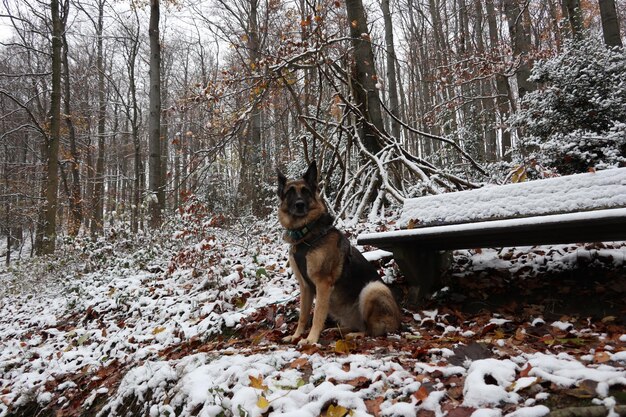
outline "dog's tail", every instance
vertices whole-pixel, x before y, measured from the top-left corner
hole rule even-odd
[[[372,281],[361,290],[359,298],[359,308],[363,319],[365,323],[367,333],[372,336],[380,336],[392,332],[396,332],[400,329],[401,315],[400,310],[389,288],[382,281]]]

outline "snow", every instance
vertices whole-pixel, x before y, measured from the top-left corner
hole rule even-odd
[[[500,229],[525,226],[533,226],[551,223],[562,223],[586,220],[595,220],[620,217],[626,218],[626,208],[613,208],[613,209],[561,214],[545,215],[537,217],[507,219],[503,220],[495,220],[487,222],[466,223],[427,227],[375,233],[364,233],[359,236],[359,242],[366,242],[371,244],[375,244],[376,239],[400,238],[414,236],[426,237],[447,234],[451,236],[457,234],[478,231],[483,232],[495,229]],[[623,198],[626,200],[626,193]]]
[[[364,257],[370,262],[377,261],[386,257],[391,257],[394,255],[390,251],[380,250],[376,250],[365,252],[363,253]]]
[[[474,361],[471,365],[468,371],[463,391],[464,397],[463,405],[478,408],[498,405],[502,402],[509,403],[516,403],[519,399],[519,395],[508,390],[515,378],[516,364],[509,360],[498,360],[491,358]],[[488,384],[485,379],[488,376],[494,380],[495,384]]]
[[[563,331],[567,331],[573,327],[571,323],[568,322],[556,321],[551,324],[552,327],[555,327]]]
[[[544,405],[538,405],[536,406],[528,407],[520,409],[506,415],[505,417],[541,417],[546,415],[550,413],[550,409]]]
[[[611,361],[596,364],[593,354],[526,353],[522,347],[512,350],[510,340],[500,339],[490,344],[492,357],[453,363],[457,348],[483,337],[481,332],[488,326],[511,325],[513,318],[494,314],[480,323],[449,323],[450,311],[434,309],[405,312],[406,318],[415,318],[415,328],[376,342],[374,349],[341,355],[326,345],[309,352],[290,345],[270,342],[263,337],[241,335],[241,345],[230,345],[226,334],[242,332],[244,323],[254,321],[287,330],[277,316],[295,308],[298,288],[285,265],[286,248],[275,235],[254,246],[234,232],[211,228],[212,238],[199,245],[191,241],[181,249],[145,248],[89,272],[60,267],[61,280],[51,276],[44,286],[36,273],[20,277],[22,284],[32,283],[32,288],[17,291],[7,283],[15,282],[18,272],[0,271],[0,285],[8,289],[0,294],[0,417],[10,416],[10,408],[28,404],[33,400],[56,407],[66,406],[84,390],[83,408],[100,403],[103,407],[98,416],[120,416],[127,404],[145,404],[146,415],[204,416],[239,415],[281,417],[317,417],[332,403],[350,410],[352,416],[372,416],[367,402],[379,398],[382,416],[415,416],[429,409],[437,417],[444,417],[449,380],[464,394],[459,404],[477,409],[472,416],[502,416],[504,407],[512,417],[540,417],[546,414],[546,392],[528,394],[538,378],[571,389],[587,379],[598,382],[596,399],[611,410],[611,388],[626,385],[626,334],[607,335],[604,350]],[[485,250],[471,258],[473,263],[487,269],[499,265],[498,251]],[[163,274],[181,252],[187,260],[197,256],[199,264],[182,264]],[[548,255],[537,254],[523,263],[532,269],[542,265]],[[561,261],[568,263],[567,251],[559,246],[541,250],[561,254]],[[427,387],[428,397],[417,399],[416,392]],[[404,341],[405,351],[394,348],[393,341]],[[252,377],[261,380],[263,388],[252,386]],[[147,271],[139,264],[147,259],[152,271]],[[532,326],[546,322],[535,316]],[[528,375],[519,375],[530,364]],[[357,346],[368,342],[357,339]],[[261,397],[271,404],[263,406]],[[280,332],[269,327],[265,332]]]
[[[486,186],[479,189],[409,199],[405,200],[401,216],[397,223],[398,228],[406,228],[410,221],[415,222],[415,226],[460,223],[482,219],[487,220],[565,213],[590,210],[626,207],[626,167],[601,171],[498,186]]]

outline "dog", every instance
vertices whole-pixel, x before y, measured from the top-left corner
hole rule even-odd
[[[289,180],[277,169],[278,185],[277,192],[279,199],[278,220],[285,230],[283,239],[290,244],[289,263],[298,281],[300,289],[300,313],[295,333],[284,338],[284,342],[292,342],[303,336],[315,296],[315,304],[312,326],[308,336],[299,341],[300,345],[317,343],[328,315],[342,327],[372,336],[379,336],[399,331],[401,319],[400,310],[390,290],[381,280],[377,271],[334,225],[334,218],[329,214],[326,204],[319,194],[316,162],[312,161],[302,179]]]

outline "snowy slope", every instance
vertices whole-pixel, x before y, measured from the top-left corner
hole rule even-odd
[[[450,311],[405,311],[405,328],[401,334],[378,339],[361,339],[338,346],[339,332],[324,333],[321,346],[299,348],[278,341],[295,328],[298,289],[285,264],[286,246],[279,240],[279,232],[249,226],[229,230],[205,226],[198,235],[179,233],[169,236],[169,242],[182,241],[180,246],[144,244],[127,252],[108,244],[99,250],[98,260],[64,259],[57,266],[63,278],[38,275],[30,262],[0,274],[0,284],[4,290],[0,298],[0,416],[30,416],[43,409],[65,416],[96,415],[103,416],[290,416],[294,417],[339,416],[443,416],[455,409],[463,416],[478,415],[543,416],[549,411],[544,401],[559,390],[593,386],[584,393],[609,412],[617,407],[613,392],[626,386],[626,335],[599,322],[564,318],[550,325],[538,314],[531,322],[489,313],[458,322],[451,319]],[[566,264],[598,249],[566,246],[532,259],[521,256],[517,269],[542,268],[546,264]],[[502,267],[513,271],[512,262],[488,251],[466,255],[479,268]],[[625,247],[603,249],[617,268],[624,268]],[[582,340],[585,345],[572,350],[569,340]],[[479,345],[489,346],[475,356],[470,350]],[[541,341],[532,333],[540,330],[544,332]],[[511,334],[509,324],[519,326]]]

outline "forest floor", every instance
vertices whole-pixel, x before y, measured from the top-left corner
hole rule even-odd
[[[287,416],[300,417],[387,416],[512,417],[626,415],[626,243],[575,245],[457,251],[445,279],[446,286],[419,307],[403,305],[403,331],[387,337],[346,340],[332,325],[324,332],[318,345],[301,347],[280,342],[296,328],[298,288],[286,265],[287,249],[275,224],[225,224],[221,217],[207,217],[198,222],[185,222],[172,233],[126,239],[121,235],[95,243],[66,241],[54,257],[24,260],[0,272],[0,416]],[[391,259],[379,261],[380,272],[401,301],[405,290],[401,275]]]

